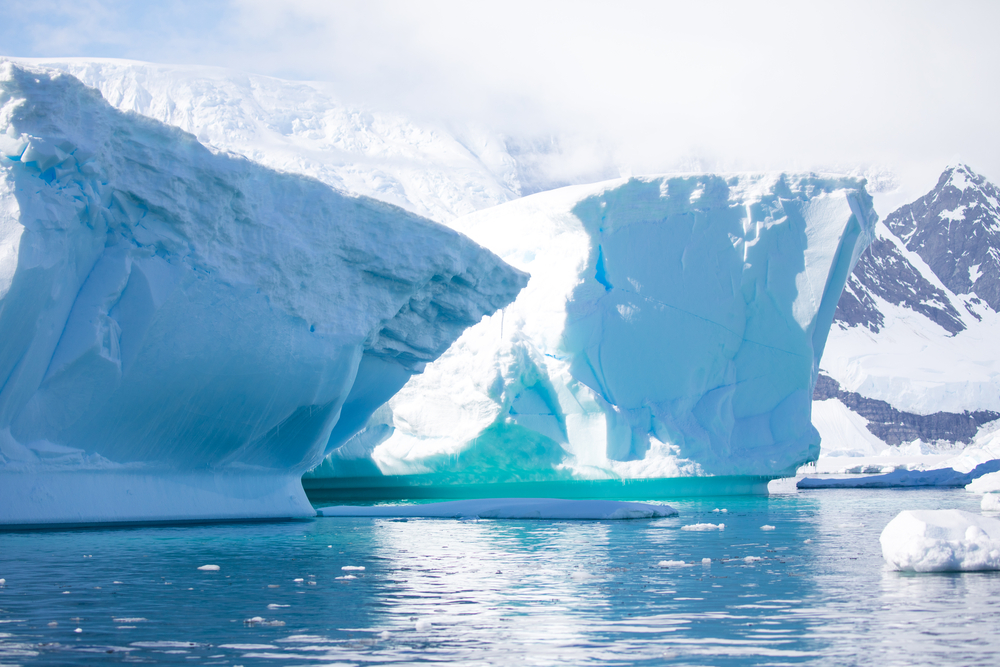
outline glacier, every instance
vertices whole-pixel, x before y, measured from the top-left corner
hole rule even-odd
[[[363,427],[374,410],[450,346],[463,330],[512,301],[528,277],[457,232],[389,204],[336,191],[314,179],[276,172],[234,154],[206,148],[191,134],[138,115],[115,110],[95,91],[66,74],[0,62],[0,525],[312,516],[298,478]]]
[[[817,174],[693,175],[623,179],[535,194],[448,223],[533,277],[514,303],[474,326],[373,415],[366,427],[302,479],[313,499],[352,496],[449,497],[487,495],[537,495],[558,488],[561,496],[597,496],[607,481],[617,497],[648,494],[653,488],[688,493],[759,490],[763,480],[790,473],[819,454],[819,436],[810,422],[810,406],[820,358],[843,286],[878,221],[862,180]]]

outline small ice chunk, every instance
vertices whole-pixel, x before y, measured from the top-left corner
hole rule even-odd
[[[63,591],[62,594],[70,594],[70,591]]]
[[[757,562],[762,560],[762,558],[761,557],[753,556],[748,556],[743,559],[745,563],[749,564],[752,563]]]
[[[880,539],[884,559],[893,570],[927,572],[1000,570],[1000,520],[958,510],[901,511],[882,531]]]
[[[56,627],[58,626],[58,622],[56,621],[52,621],[47,624],[48,627]]]
[[[728,510],[724,508],[720,509],[721,508],[716,508],[712,510],[715,513],[726,513],[729,511]]]
[[[984,511],[1000,511],[1000,494],[992,493],[986,493],[982,495],[981,508]]]
[[[207,564],[198,567],[197,569],[203,571],[220,571],[220,566],[213,564]]]
[[[273,603],[267,605],[267,608],[272,610],[276,609],[287,608],[291,606],[287,604],[279,604]]]
[[[6,583],[6,582],[5,578],[0,578],[0,586],[4,586]]]
[[[717,524],[707,523],[698,523],[696,524],[686,525],[681,527],[681,530],[688,531],[701,531],[724,530],[725,524],[721,523]]]
[[[344,566],[340,569],[343,571],[363,571],[365,570],[365,566]]]
[[[382,631],[379,635],[380,639],[384,641],[389,639],[392,635],[387,631]]]
[[[686,562],[682,560],[665,560],[659,562],[657,566],[661,568],[682,567],[687,566]]]
[[[343,576],[335,577],[335,579],[340,580],[348,580],[357,579],[356,575],[352,575],[348,574]]]
[[[969,483],[965,488],[969,491],[977,493],[1000,493],[1000,471],[985,474]]]
[[[74,633],[82,633],[82,628],[78,627],[74,629]]]
[[[304,578],[296,578],[292,580],[296,583],[300,583],[304,582]]]
[[[762,525],[760,529],[764,531],[772,531],[776,529],[775,526],[771,525]]]
[[[416,623],[415,628],[417,631],[422,632],[430,630],[433,626],[432,622],[426,619],[419,619]]]
[[[703,565],[710,565],[712,561],[711,562],[711,558],[706,558],[708,557],[704,558],[701,561]]]

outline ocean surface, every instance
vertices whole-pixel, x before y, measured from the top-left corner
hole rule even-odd
[[[996,665],[1000,651],[1000,573],[902,574],[885,570],[877,537],[887,522],[901,509],[956,508],[978,512],[979,497],[961,490],[822,490],[767,497],[704,498],[671,502],[681,513],[676,518],[612,522],[411,520],[330,518],[299,522],[2,532],[0,540],[0,665],[85,665],[130,663],[204,665],[355,665],[441,663],[452,665]],[[724,530],[694,531],[680,529],[693,523],[725,523]]]

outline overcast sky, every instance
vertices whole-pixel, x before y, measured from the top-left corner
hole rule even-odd
[[[846,168],[878,164],[894,169],[904,186],[896,197],[911,198],[931,188],[945,164],[961,160],[1000,184],[1000,37],[1000,2],[610,2],[349,2],[256,0],[147,2],[115,0],[0,0],[0,55],[41,57],[74,56],[130,58],[164,63],[217,65],[288,78],[332,81],[339,86],[344,102],[406,112],[422,120],[450,123],[476,122],[516,136],[558,135],[566,141],[603,147],[616,168],[637,174],[692,167],[707,169]]]

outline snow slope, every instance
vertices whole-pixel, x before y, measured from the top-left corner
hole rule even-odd
[[[700,175],[620,180],[541,193],[460,219],[451,224],[533,276],[513,305],[465,332],[450,349],[373,416],[368,428],[305,477],[310,488],[331,477],[436,475],[452,484],[549,480],[666,478],[695,475],[778,475],[818,455],[818,437],[808,418],[817,364],[843,283],[869,238],[876,217],[860,181],[800,173],[796,175]]]
[[[364,425],[370,414],[472,324],[512,301],[527,277],[452,230],[382,202],[342,194],[313,179],[274,172],[233,154],[210,151],[187,133],[138,115],[120,113],[73,77],[3,63],[0,72],[0,523],[26,523],[311,515],[297,478]]]
[[[99,90],[110,104],[123,111],[132,111],[180,128],[195,135],[201,143],[240,154],[274,169],[312,176],[337,189],[370,196],[442,222],[473,211],[503,203],[532,188],[523,168],[532,163],[533,154],[515,157],[502,137],[468,127],[457,133],[412,121],[400,115],[342,104],[332,84],[284,80],[220,68],[165,65],[124,60],[68,58],[62,59],[18,59],[24,63],[62,70]]]

